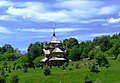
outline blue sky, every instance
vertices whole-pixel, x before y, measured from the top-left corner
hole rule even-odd
[[[0,46],[2,46],[5,44],[11,44],[14,48],[18,48],[21,50],[26,50],[30,43],[33,43],[37,41],[42,41],[42,42],[46,41],[50,41],[50,40],[52,36],[52,32],[53,28],[55,28],[56,34],[59,40],[64,40],[62,39],[73,37],[79,40],[80,41],[92,40],[94,38],[98,36],[107,35],[112,35],[120,32],[120,4],[119,6],[120,1],[118,0],[0,0]]]

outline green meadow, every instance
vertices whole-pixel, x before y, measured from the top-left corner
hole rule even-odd
[[[103,67],[99,67],[97,68],[101,71],[97,73],[93,72],[90,72],[89,68],[89,64],[95,61],[91,60],[87,60],[89,61],[84,61],[70,62],[68,66],[64,69],[66,70],[62,70],[62,66],[60,67],[53,67],[49,70],[51,70],[51,75],[45,76],[43,72],[44,72],[44,69],[40,68],[34,68],[36,69],[30,68],[28,68],[28,72],[24,73],[23,70],[17,69],[19,70],[11,70],[11,73],[8,73],[8,71],[5,71],[5,74],[9,75],[6,78],[6,82],[9,83],[10,83],[11,77],[14,75],[18,75],[19,79],[19,83],[60,83],[61,80],[61,83],[85,83],[85,77],[87,76],[90,81],[91,79],[92,83],[119,83],[120,81],[120,63],[116,60],[110,60],[109,63],[110,61],[110,66],[109,68]],[[76,64],[79,64],[79,68],[76,69]],[[12,62],[7,63],[10,65],[11,65]],[[1,67],[2,66],[2,62],[0,62]],[[73,70],[68,70],[71,68]],[[86,65],[84,64],[87,63]]]

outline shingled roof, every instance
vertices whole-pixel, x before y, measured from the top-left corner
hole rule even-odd
[[[56,47],[52,52],[52,53],[56,52],[54,53],[63,53],[63,52],[60,48]]]
[[[51,43],[62,43],[55,37],[57,36],[53,36],[50,42]]]
[[[44,53],[46,54],[50,54],[50,50],[47,50],[43,49]]]

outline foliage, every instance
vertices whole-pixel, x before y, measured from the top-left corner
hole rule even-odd
[[[90,60],[93,59],[94,59],[95,55],[95,50],[91,50],[88,52],[88,56]]]
[[[29,45],[28,50],[28,54],[29,58],[31,61],[35,59],[37,57],[41,55],[43,55],[43,50],[42,52],[43,47],[43,43],[37,42],[33,44],[31,44]]]
[[[79,64],[78,62],[76,65],[76,69],[80,69]]]
[[[11,67],[8,67],[8,72],[11,73]]]
[[[67,69],[66,68],[63,64],[62,69],[63,70]]]
[[[72,71],[74,69],[70,67],[69,70],[70,71]]]
[[[88,58],[88,55],[89,51],[93,49],[93,46],[91,41],[86,41],[83,49],[81,52],[83,52],[81,54],[83,58]]]
[[[33,44],[32,43],[29,45],[27,54],[29,59],[29,67],[34,67],[34,65],[33,60],[38,57],[38,56],[43,55],[43,43],[37,42]]]
[[[120,64],[120,54],[119,54],[117,59]]]
[[[93,63],[89,65],[89,68],[91,72],[99,72],[99,71],[95,63]]]
[[[37,59],[36,57],[34,61],[33,61],[36,67],[40,67],[42,65],[40,63],[41,57],[37,57]],[[42,56],[42,58],[43,58],[43,57]]]
[[[80,59],[80,53],[79,48],[78,48],[75,46],[73,47],[72,48],[68,50],[68,58],[72,60],[73,61],[81,60]]]
[[[0,83],[5,83],[6,82],[6,78],[5,77],[0,75]]]
[[[2,48],[2,50],[1,48],[2,53],[6,53],[6,52],[10,53],[14,53],[14,48],[9,44],[5,44]]]
[[[96,56],[97,64],[100,66],[104,66],[109,64],[108,60],[105,56],[105,54],[100,51],[96,53],[98,54]]]
[[[24,73],[28,72],[28,68],[27,67],[23,67],[23,71]]]
[[[44,75],[46,75],[46,76],[51,74],[51,71],[49,67],[48,69],[47,65],[44,69]]]
[[[23,55],[18,59],[17,63],[18,61],[19,65],[20,63],[22,67],[24,67],[28,66],[28,60],[29,62],[28,57],[29,56]]]
[[[7,60],[8,61],[13,61],[17,58],[16,57],[14,53],[9,53],[5,52],[7,53],[0,54],[1,57],[0,58],[1,61]]]
[[[19,79],[18,75],[14,75],[14,77],[13,75],[10,81],[12,82],[10,83],[18,83],[20,79]]]
[[[100,47],[103,52],[104,52],[110,49],[111,48],[110,37],[111,36],[102,36],[101,38],[102,42],[100,43]]]
[[[5,74],[5,72],[3,67],[2,66],[1,75],[4,76]]]
[[[68,62],[65,62],[63,65],[66,67],[69,65]]]
[[[79,45],[78,40],[74,38],[71,38],[63,40],[63,45],[68,48],[70,48],[74,46],[78,47]]]
[[[85,78],[85,83],[93,83],[91,79],[90,81],[90,78],[87,76],[89,75],[85,76],[84,80]]]
[[[115,59],[117,59],[117,58],[120,53],[120,42],[116,42],[110,50],[110,53],[114,55]]]

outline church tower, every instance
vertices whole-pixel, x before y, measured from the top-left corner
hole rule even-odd
[[[66,53],[65,48],[63,51],[63,47],[61,41],[57,39],[55,32],[55,29],[53,29],[53,35],[51,41],[49,43],[49,49],[45,50],[47,49],[43,49],[45,57],[44,55],[44,58],[39,62],[44,63],[50,66],[60,66],[64,64],[66,62],[68,62],[68,57],[67,59],[66,55],[65,51]]]

